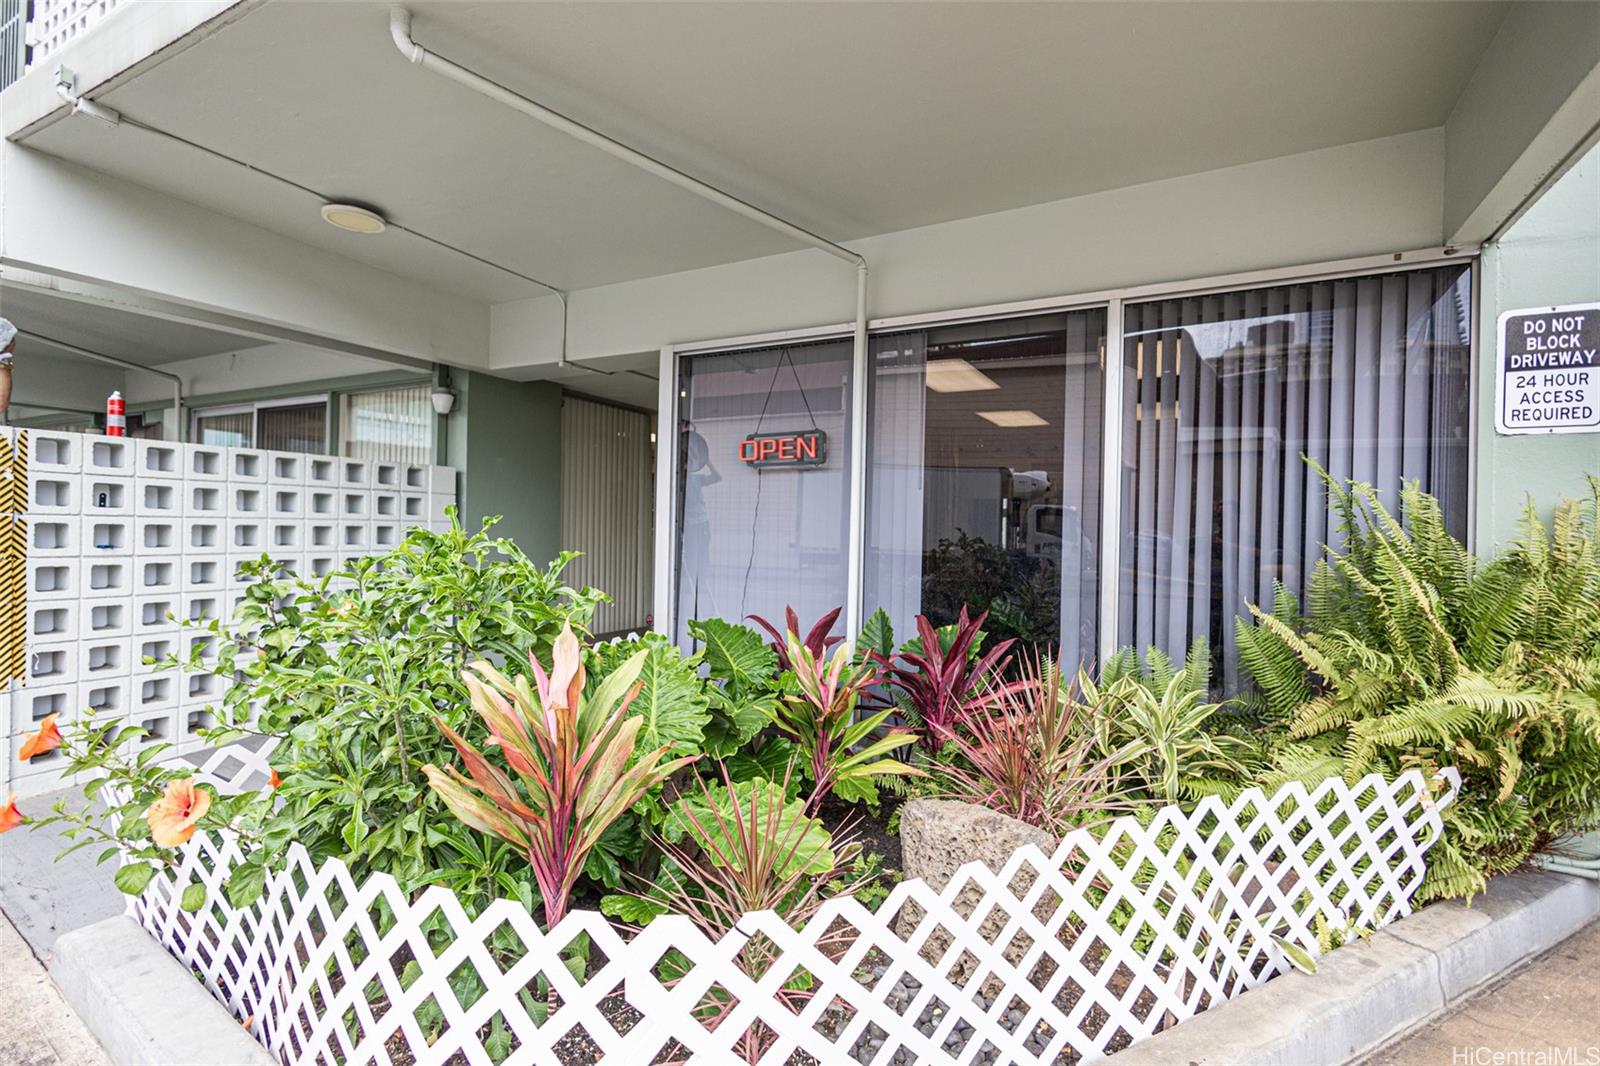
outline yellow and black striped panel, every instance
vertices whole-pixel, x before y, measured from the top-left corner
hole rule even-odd
[[[0,589],[0,689],[12,680],[23,681],[26,671],[26,580],[25,523],[22,518],[0,515]]]
[[[26,673],[26,557],[27,551],[25,514],[28,506],[28,435],[26,430],[18,430],[10,442],[0,436],[0,687],[6,687],[11,680],[23,681]]]
[[[27,430],[18,430],[14,442],[0,436],[0,515],[22,515],[28,511],[28,463],[29,445]]]

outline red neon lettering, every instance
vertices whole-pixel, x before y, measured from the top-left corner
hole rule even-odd
[[[742,461],[749,463],[757,460],[757,454],[756,441],[749,439],[745,439],[740,442],[739,447],[739,457]]]
[[[781,460],[792,461],[797,458],[797,443],[794,437],[783,437],[778,442],[777,456]]]
[[[817,457],[817,438],[813,435],[807,435],[797,440],[799,457],[807,458],[814,461]]]
[[[775,455],[778,449],[778,441],[773,438],[764,438],[759,442],[758,453],[758,458],[763,461],[768,459]]]

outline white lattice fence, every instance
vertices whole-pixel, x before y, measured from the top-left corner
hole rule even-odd
[[[962,868],[941,893],[919,881],[900,884],[875,914],[850,897],[832,900],[801,930],[770,912],[748,914],[721,941],[710,941],[681,916],[661,917],[637,934],[617,928],[595,911],[574,911],[548,936],[514,901],[500,900],[473,921],[450,892],[436,886],[411,899],[385,874],[356,885],[340,861],[317,866],[296,846],[257,904],[236,911],[215,891],[205,910],[184,914],[175,897],[191,879],[218,887],[241,855],[232,841],[195,837],[176,879],[157,878],[130,911],[285,1063],[388,1063],[403,1042],[402,1062],[492,1064],[488,1043],[511,1063],[733,1061],[752,1053],[763,1063],[817,1062],[1047,1063],[1117,1050],[1275,976],[1288,967],[1274,934],[1317,953],[1317,926],[1373,928],[1406,914],[1459,779],[1450,771],[1432,788],[1414,771],[1390,783],[1372,775],[1351,786],[1333,778],[1314,790],[1290,784],[1269,800],[1253,789],[1231,805],[1209,798],[1192,814],[1165,807],[1147,826],[1125,817],[1099,833],[1075,832],[1048,858],[1031,845],[1016,853],[998,874],[977,863]],[[260,757],[220,754],[208,769],[235,783],[261,771]],[[585,935],[593,943],[587,973],[575,978],[561,956]]]

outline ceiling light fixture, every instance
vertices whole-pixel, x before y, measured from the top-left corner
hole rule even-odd
[[[979,417],[999,427],[1006,428],[1018,428],[1044,426],[1049,423],[1032,410],[1001,410],[999,411],[976,411]]]
[[[999,384],[963,358],[931,360],[927,363],[925,372],[927,388],[938,393],[951,393],[994,390],[1000,388]]]
[[[387,223],[383,216],[374,210],[359,205],[347,203],[329,203],[322,206],[320,210],[321,217],[330,224],[340,229],[359,234],[379,234],[387,228]]]

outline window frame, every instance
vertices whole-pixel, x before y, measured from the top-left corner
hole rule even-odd
[[[1159,299],[1266,288],[1289,284],[1401,272],[1462,263],[1471,265],[1469,406],[1473,414],[1468,429],[1467,549],[1475,551],[1478,449],[1480,437],[1480,246],[1449,245],[1377,255],[930,312],[869,319],[868,336],[977,321],[1092,308],[1106,309],[1105,361],[1122,359],[1125,305]],[[677,425],[682,390],[677,376],[681,357],[851,337],[853,324],[839,323],[661,346],[659,359],[658,416],[661,425]],[[670,637],[676,628],[677,535],[678,451],[675,435],[669,434],[658,442],[654,629]],[[1102,373],[1102,434],[1100,574],[1120,574],[1121,468],[1123,459],[1124,405],[1121,373]],[[1103,660],[1117,649],[1118,581],[1100,581],[1098,656]],[[865,588],[859,566],[849,576],[845,617],[858,626]],[[847,547],[860,556],[867,536],[864,507],[852,507]],[[865,499],[865,463],[852,472],[849,489],[852,501]],[[853,369],[854,380],[863,387],[871,370],[870,343]],[[865,424],[854,440],[863,457],[871,444]],[[870,422],[863,402],[856,413],[863,423]]]

